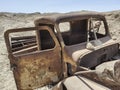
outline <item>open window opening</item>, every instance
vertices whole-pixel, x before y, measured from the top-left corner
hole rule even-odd
[[[55,46],[55,40],[54,42],[53,38],[48,30],[42,29],[44,30],[35,30],[25,31],[23,30],[19,32],[14,32],[9,34],[10,45],[12,53],[15,55],[23,54],[39,51],[41,51],[54,48]]]
[[[96,18],[86,18],[88,19],[77,20],[65,22],[60,23],[59,25],[60,31],[62,35],[64,43],[69,46],[70,45],[79,44],[85,42],[87,42],[89,38],[89,41],[98,39],[103,37],[106,36],[106,31],[104,26],[104,22],[100,19]]]
[[[38,33],[40,34],[38,35],[39,37],[38,36],[39,40],[40,44],[39,42],[40,50],[42,50],[51,49],[55,47],[55,43],[49,32],[46,30],[40,30]]]
[[[64,22],[59,24],[60,30],[61,31],[64,42],[66,45],[72,45],[81,43],[87,40],[87,20],[80,20],[76,21]]]
[[[104,26],[104,22],[101,20],[97,18],[90,18],[89,21],[89,25],[88,23],[89,27],[88,33],[89,35],[89,39],[92,40],[96,40],[105,36],[106,36],[106,31]]]
[[[9,36],[11,50],[13,53],[14,54],[21,54],[31,52],[37,51],[37,44],[36,39],[36,35],[35,31],[26,31],[22,32],[18,32],[10,33]]]

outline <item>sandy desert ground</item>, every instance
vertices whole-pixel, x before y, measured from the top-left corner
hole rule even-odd
[[[0,13],[0,90],[17,90],[15,84],[12,72],[11,73],[9,62],[7,55],[8,55],[7,52],[3,36],[4,35],[4,31],[11,28],[26,27],[30,26],[34,26],[34,20],[42,16],[40,13],[32,13],[28,14],[22,13],[7,13],[3,12],[5,13]],[[110,30],[110,32],[113,37],[117,37],[118,41],[120,41],[120,10],[116,11],[106,12],[102,13],[105,14]],[[46,15],[45,13],[44,15]],[[46,90],[45,88],[44,90]]]

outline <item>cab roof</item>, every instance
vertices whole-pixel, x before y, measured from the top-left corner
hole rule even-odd
[[[37,25],[40,23],[43,23],[46,24],[44,23],[48,24],[46,23],[53,24],[61,22],[69,21],[82,19],[86,19],[91,17],[95,17],[98,18],[96,17],[103,19],[105,19],[103,14],[96,12],[73,12],[69,13],[62,13],[47,15],[43,16],[40,18],[34,21],[36,22],[34,22],[36,26]]]

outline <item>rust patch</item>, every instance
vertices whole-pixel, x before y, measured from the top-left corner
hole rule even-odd
[[[59,65],[60,61],[60,54],[58,57],[58,54],[52,54],[56,51],[52,50],[49,50],[51,51],[47,51],[40,53],[42,52],[37,52],[33,54],[29,55],[23,55],[17,56],[18,60],[16,62],[17,68],[15,70],[16,81],[19,82],[16,84],[20,86],[17,87],[20,87],[22,89],[33,89],[37,87],[43,86],[47,84],[54,83],[58,81],[59,81],[60,76],[59,76],[61,72],[61,66]],[[53,58],[54,56],[54,60]]]

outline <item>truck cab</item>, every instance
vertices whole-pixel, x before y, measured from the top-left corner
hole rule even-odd
[[[11,68],[13,71],[14,76],[15,80],[18,90],[31,90],[47,85],[51,84],[54,85],[65,78],[74,75],[74,73],[87,69],[94,70],[96,66],[100,65],[100,64],[111,60],[118,53],[119,49],[119,44],[113,40],[111,38],[106,20],[104,16],[98,13],[88,13],[84,12],[86,13],[76,13],[56,14],[48,16],[44,16],[34,21],[36,27],[20,28],[7,30],[4,35],[5,36],[5,40],[8,52],[8,56],[10,60]]]

